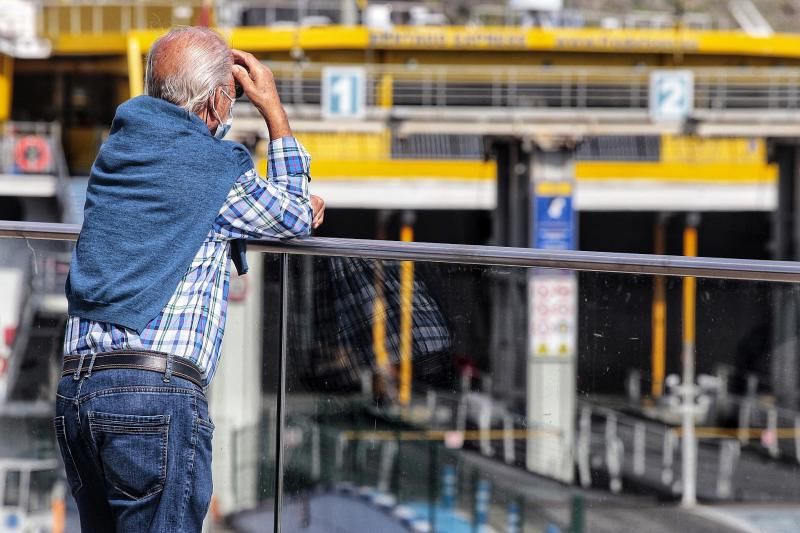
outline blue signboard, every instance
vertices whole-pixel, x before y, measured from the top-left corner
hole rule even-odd
[[[576,248],[575,235],[575,222],[572,196],[568,194],[561,195],[536,195],[534,204],[533,243],[534,248],[557,250],[571,250]]]

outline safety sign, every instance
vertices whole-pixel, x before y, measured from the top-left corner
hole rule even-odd
[[[532,338],[531,348],[535,357],[570,357],[575,354],[575,337],[577,313],[577,280],[574,274],[556,271],[551,273],[538,272],[531,279],[528,286],[530,306],[529,319],[529,328]]]

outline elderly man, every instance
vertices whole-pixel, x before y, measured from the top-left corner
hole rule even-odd
[[[287,238],[306,235],[323,221],[324,202],[308,194],[309,156],[293,137],[270,71],[250,54],[230,49],[215,32],[201,28],[175,29],[154,43],[147,62],[145,94],[119,106],[109,134],[93,165],[85,207],[85,220],[73,257],[66,289],[70,315],[65,335],[63,376],[58,387],[54,425],[72,494],[77,502],[83,532],[200,532],[211,496],[211,442],[213,429],[204,392],[218,365],[225,320],[231,260],[242,274],[246,269],[243,242],[249,238]],[[230,128],[234,101],[240,86],[264,118],[269,132],[267,180],[258,177],[248,151],[240,144],[221,140]]]

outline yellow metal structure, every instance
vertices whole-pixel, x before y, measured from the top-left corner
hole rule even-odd
[[[14,58],[0,53],[0,123],[10,119],[13,87]]]
[[[591,180],[633,180],[667,182],[687,182],[730,183],[742,184],[751,183],[777,183],[777,167],[763,161],[759,163],[727,163],[649,162],[594,162],[583,161],[575,165],[576,177],[578,181]]]
[[[696,338],[696,278],[692,277],[685,277],[683,280],[683,338],[684,344],[694,346]],[[693,226],[687,226],[684,230],[684,256],[689,257],[696,257],[698,253],[698,237],[697,228]]]
[[[375,271],[375,280],[374,280],[376,295],[373,302],[372,327],[373,351],[375,355],[377,372],[388,382],[389,370],[389,357],[386,348],[386,304],[384,294],[383,263],[377,260]]]
[[[378,106],[387,110],[393,106],[393,76],[389,73],[384,73],[380,79],[378,90]]]
[[[762,165],[767,159],[767,149],[765,139],[755,138],[707,138],[691,136],[676,136],[666,135],[661,137],[661,163],[678,163],[705,164],[732,163],[750,165]]]
[[[136,35],[129,35],[127,41],[128,73],[129,71],[129,94],[131,98],[143,94],[143,79],[142,56],[141,43]]]
[[[217,28],[231,46],[253,52],[279,69],[282,79],[317,84],[324,64],[363,64],[370,75],[370,101],[385,111],[394,107],[398,85],[439,81],[470,84],[516,83],[558,88],[575,80],[565,78],[565,72],[586,84],[614,86],[629,84],[646,87],[650,67],[691,66],[766,67],[800,65],[800,34],[777,34],[767,37],[753,37],[741,32],[675,29],[530,28],[494,26],[395,27],[386,31],[360,26],[329,25],[318,27],[247,27]],[[52,3],[42,6],[38,32],[53,43],[53,58],[44,61],[16,60],[0,55],[0,121],[10,118],[13,73],[66,75],[78,71],[117,78],[112,106],[143,92],[143,61],[153,42],[171,26],[215,19],[205,15],[203,0],[187,0],[179,10],[172,3],[154,0],[126,4]],[[661,141],[661,159],[656,162],[577,162],[576,180],[623,180],[653,182],[692,182],[777,184],[777,169],[767,164],[765,142],[761,139],[702,139],[664,136]],[[476,160],[392,159],[392,134],[388,129],[378,133],[340,132],[326,133],[298,131],[298,135],[314,156],[313,175],[319,180],[414,180],[418,179],[494,181],[496,173],[495,163]],[[726,71],[727,81],[743,85],[770,82],[780,88],[797,85],[792,77],[776,77],[754,67]],[[698,70],[698,82],[714,73]]]
[[[403,261],[400,265],[400,360],[398,397],[400,405],[405,406],[409,405],[411,398],[412,379],[413,319],[413,295],[414,273],[414,263],[410,261]],[[413,226],[406,224],[401,228],[401,241],[410,242],[414,240]]]
[[[664,276],[654,276],[653,281],[654,285],[652,309],[652,339],[651,362],[651,395],[656,398],[662,396],[666,369],[666,282]],[[654,254],[663,255],[666,251],[666,221],[661,218],[656,222],[654,238],[655,244]]]
[[[670,61],[691,63],[702,56],[714,56],[711,64],[720,64],[720,56],[793,59],[800,60],[800,34],[777,34],[767,37],[754,37],[738,31],[709,31],[662,29],[540,28],[500,27],[396,27],[390,31],[374,30],[361,26],[333,26],[293,28],[239,27],[221,31],[232,45],[253,52],[275,52],[341,50],[429,51],[448,52],[520,52],[529,51],[592,55],[595,61],[615,63],[621,54],[669,57]],[[94,31],[81,14],[81,24],[59,24],[57,32],[46,26],[44,34],[53,39],[55,54],[87,54],[100,55],[125,53],[128,32],[121,23],[104,25],[101,31]],[[148,24],[140,27],[158,28],[162,31],[170,26],[171,18],[152,14]]]
[[[766,142],[761,138],[706,138],[683,136],[663,136],[661,142],[661,157],[659,161],[579,161],[574,164],[577,182],[619,180],[647,182],[683,183],[778,184],[777,166],[767,163]],[[301,130],[294,132],[313,156],[312,168],[315,180],[347,180],[351,181],[387,179],[408,181],[420,179],[494,181],[496,177],[496,165],[494,161],[451,159],[392,159],[391,147],[392,135],[388,129],[378,132],[322,132]],[[266,171],[266,162],[262,156],[257,165],[262,173]],[[549,190],[540,194],[565,194],[564,191]],[[265,145],[257,149],[257,154],[265,154]],[[561,185],[543,183],[544,187],[557,187]]]
[[[387,129],[379,133],[368,133],[347,131],[337,132],[324,132],[298,131],[294,133],[305,147],[315,158],[315,164],[318,160],[336,160],[341,161],[345,160],[366,161],[386,160],[391,158],[391,134]]]

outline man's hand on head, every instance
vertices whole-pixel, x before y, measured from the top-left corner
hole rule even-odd
[[[234,59],[233,76],[251,102],[265,119],[271,139],[278,139],[292,134],[285,111],[281,103],[273,75],[270,69],[249,53],[234,49],[232,51]]]
[[[313,214],[312,228],[315,229],[319,227],[323,222],[324,218],[325,204],[324,200],[320,197],[315,195],[311,195],[310,200],[312,208]]]

